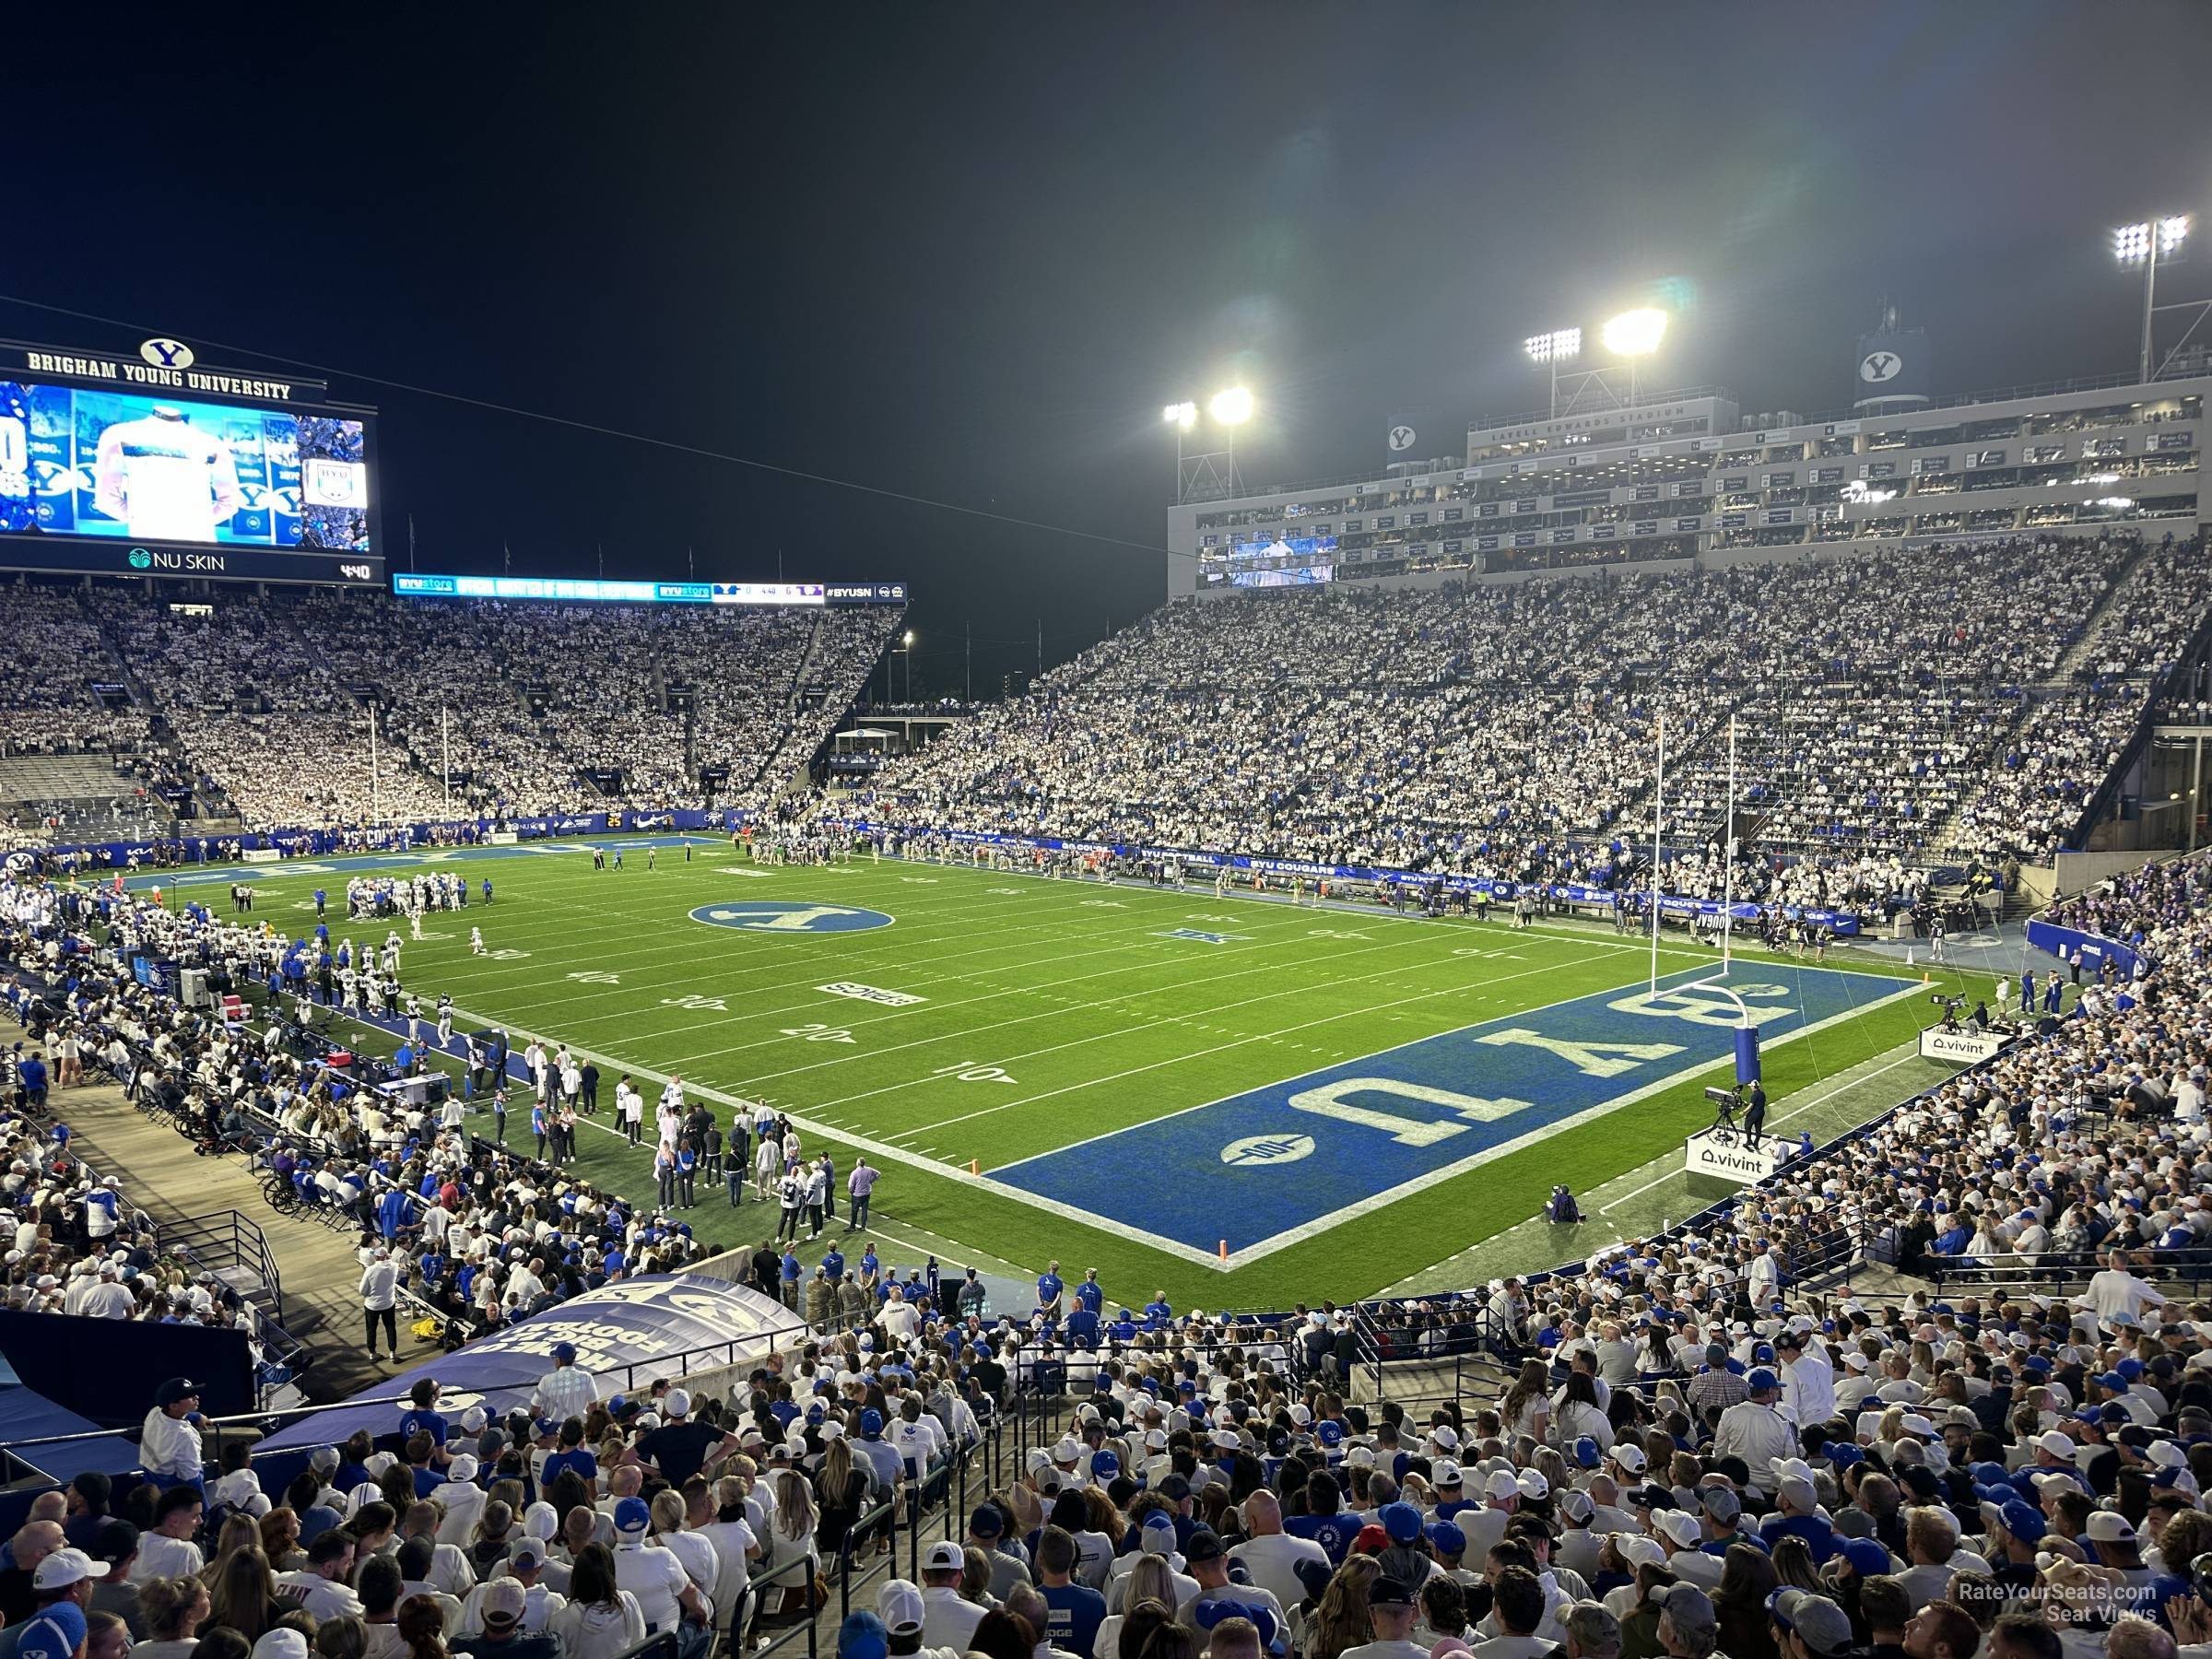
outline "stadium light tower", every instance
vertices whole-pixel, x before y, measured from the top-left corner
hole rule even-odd
[[[1179,504],[1183,499],[1183,442],[1185,436],[1196,426],[1198,412],[1195,403],[1186,401],[1164,406],[1163,421],[1174,429],[1177,456],[1177,490],[1176,499]]]
[[[1601,340],[1607,350],[1627,362],[1629,377],[1628,405],[1632,407],[1637,396],[1640,360],[1656,352],[1665,335],[1668,321],[1667,312],[1655,307],[1643,307],[1626,312],[1607,320],[1601,332]]]
[[[1550,382],[1549,415],[1554,418],[1588,409],[1606,410],[1628,409],[1636,402],[1640,360],[1657,351],[1668,330],[1668,312],[1654,307],[1642,307],[1615,315],[1598,330],[1597,341],[1614,362],[1582,365],[1583,329],[1577,327],[1557,329],[1526,337],[1523,348],[1529,361],[1547,371]]]
[[[911,653],[917,635],[911,629],[903,632],[900,645],[894,649],[894,653],[905,658],[903,672],[904,690],[903,700],[911,703]]]
[[[2140,265],[2144,271],[2139,357],[2139,381],[2147,384],[2152,377],[2152,344],[2156,276],[2160,263],[2174,263],[2192,226],[2188,215],[2174,215],[2117,227],[2112,232],[2113,256],[2122,266]]]
[[[1234,429],[1253,418],[1257,402],[1250,390],[1238,384],[1219,391],[1209,399],[1205,412],[1216,434],[1205,441],[1210,446],[1196,453],[1185,453],[1185,437],[1200,426],[1200,407],[1190,400],[1164,406],[1163,423],[1175,430],[1177,449],[1177,504],[1201,499],[1218,499],[1238,494],[1240,488],[1234,455]]]
[[[1559,378],[1560,365],[1580,359],[1582,334],[1581,327],[1569,327],[1530,336],[1524,342],[1524,350],[1530,360],[1548,370],[1550,387],[1549,408],[1555,418],[1559,411]]]

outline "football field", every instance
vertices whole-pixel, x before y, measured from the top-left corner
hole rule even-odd
[[[1396,1286],[1535,1215],[1556,1181],[1585,1191],[1678,1149],[1711,1116],[1700,1088],[1727,1078],[1737,1004],[1714,984],[1718,959],[1670,934],[1652,994],[1649,941],[1583,924],[1433,920],[1189,889],[1119,887],[892,860],[814,868],[759,865],[720,841],[604,839],[611,867],[596,871],[583,841],[190,871],[165,888],[223,908],[230,880],[253,881],[255,915],[297,938],[312,932],[314,888],[328,891],[331,940],[382,941],[389,924],[343,919],[347,878],[434,865],[468,877],[469,907],[425,917],[426,938],[404,946],[403,981],[426,1006],[450,993],[465,1030],[488,1026],[567,1042],[600,1064],[600,1114],[579,1124],[580,1162],[591,1179],[642,1198],[653,1193],[650,1148],[630,1148],[612,1126],[615,1081],[627,1070],[652,1100],[673,1075],[728,1123],[736,1102],[765,1100],[794,1115],[807,1152],[831,1151],[841,1179],[858,1153],[881,1169],[873,1231],[886,1262],[1029,1276],[1056,1259],[1071,1279],[1096,1266],[1112,1302],[1138,1306],[1162,1289],[1177,1308],[1271,1308]],[[1928,1015],[1921,972],[1837,950],[1827,963],[1739,956],[1725,981],[1761,1028],[1765,1077],[1777,1124],[1829,1081],[1910,1041]],[[774,1230],[774,1210],[750,1201],[737,1208],[702,1182],[688,1219],[710,1241],[752,1245]],[[527,1144],[527,1090],[512,1088],[509,1142]],[[1911,1091],[1912,1072],[1874,1088],[1866,1110]],[[481,927],[488,955],[470,953],[470,927]]]

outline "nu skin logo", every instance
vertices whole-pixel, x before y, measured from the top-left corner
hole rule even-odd
[[[195,355],[191,347],[180,341],[163,337],[154,337],[142,342],[138,348],[139,354],[144,360],[156,367],[177,370],[188,369],[195,362]]]

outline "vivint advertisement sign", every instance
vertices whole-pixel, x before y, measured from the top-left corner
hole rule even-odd
[[[1689,1137],[1686,1144],[1685,1172],[1727,1181],[1737,1185],[1752,1185],[1769,1177],[1789,1158],[1795,1145],[1771,1135],[1762,1136],[1755,1147],[1737,1135],[1723,1140],[1705,1132]]]
[[[2010,1039],[2006,1034],[1972,1030],[1951,1030],[1939,1027],[1922,1030],[1919,1041],[1919,1055],[1924,1058],[1962,1065],[1977,1064],[1991,1058],[2000,1052]]]

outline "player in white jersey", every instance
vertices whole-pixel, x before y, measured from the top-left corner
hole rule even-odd
[[[95,503],[100,512],[124,523],[132,536],[155,539],[214,542],[218,525],[239,509],[242,497],[231,451],[220,439],[194,427],[179,408],[159,405],[148,417],[109,426],[100,438],[95,466]]]

